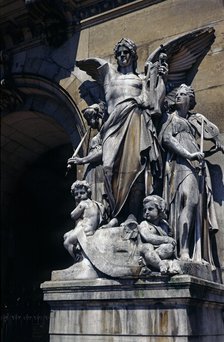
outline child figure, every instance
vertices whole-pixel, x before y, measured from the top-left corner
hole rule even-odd
[[[168,224],[165,220],[166,216],[166,205],[164,199],[156,195],[152,195],[146,197],[143,202],[143,216],[145,220],[141,222],[138,227],[141,240],[139,246],[139,251],[141,256],[139,262],[155,268],[159,270],[162,274],[171,273],[180,273],[180,267],[177,260],[166,260],[169,259],[173,259],[176,242],[173,238],[168,235],[171,235],[170,228]]]
[[[76,207],[71,213],[71,217],[76,223],[75,228],[71,230],[64,235],[64,246],[72,257],[77,260],[74,250],[77,246],[78,240],[78,234],[83,230],[87,236],[93,235],[96,230],[102,222],[104,214],[104,207],[102,204],[91,199],[91,192],[90,185],[85,181],[81,181],[77,180],[72,184],[71,189],[71,193],[74,197],[76,203]]]

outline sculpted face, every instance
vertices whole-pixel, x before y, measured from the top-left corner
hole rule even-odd
[[[78,187],[80,188],[76,188],[74,191],[74,197],[76,202],[79,203],[80,201],[88,199],[88,195],[86,189],[83,187]]]
[[[177,109],[189,109],[190,101],[190,97],[187,90],[183,88],[179,88],[177,91],[175,99],[175,101]]]
[[[132,58],[130,51],[127,47],[123,46],[120,46],[118,49],[116,54],[117,58],[117,62],[120,67],[125,67],[131,65],[133,61]]]
[[[146,220],[153,223],[154,222],[158,219],[159,215],[159,211],[155,203],[152,202],[148,202],[144,204],[143,215]]]
[[[93,108],[89,108],[85,110],[85,112],[84,116],[86,119],[89,126],[94,129],[98,129],[100,125],[98,112]]]

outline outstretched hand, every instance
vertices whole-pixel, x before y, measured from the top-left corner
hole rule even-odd
[[[73,164],[82,164],[83,162],[83,158],[75,157],[74,158],[72,157],[68,159],[67,163],[68,165]]]

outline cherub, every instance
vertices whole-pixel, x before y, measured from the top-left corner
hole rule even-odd
[[[71,256],[76,260],[76,256],[74,252],[74,248],[76,248],[78,243],[78,237],[80,232],[83,230],[87,237],[93,235],[96,230],[99,226],[103,220],[104,214],[104,207],[102,204],[91,199],[91,192],[90,185],[85,181],[81,181],[77,180],[72,184],[71,189],[71,193],[75,199],[76,205],[75,209],[71,213],[71,217],[76,223],[75,228],[71,230],[64,235],[64,246],[68,251]]]
[[[171,273],[181,273],[180,267],[177,260],[167,260],[170,259],[174,259],[174,253],[176,242],[171,236],[171,231],[169,226],[167,222],[165,221],[166,217],[166,204],[164,200],[159,196],[155,195],[151,195],[146,197],[143,202],[143,217],[146,219],[140,223],[138,227],[140,238],[139,251],[141,256],[139,262],[152,267],[156,269],[159,269],[162,274]]]

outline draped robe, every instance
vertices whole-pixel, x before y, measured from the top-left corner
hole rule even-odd
[[[105,188],[112,211],[112,216],[117,216],[127,201],[129,201],[128,197],[131,191],[142,176],[142,183],[139,187],[143,193],[142,198],[153,191],[153,176],[161,177],[161,156],[155,128],[151,117],[155,114],[152,108],[144,109],[138,100],[142,90],[142,84],[143,80],[137,75],[133,73],[126,75],[112,69],[106,64],[99,69],[104,80],[103,83],[109,116],[100,131],[102,142],[102,154],[105,184]]]
[[[214,205],[213,195],[210,175],[208,167],[205,160],[202,170],[198,160],[191,161],[179,155],[177,155],[171,151],[167,151],[164,179],[163,197],[167,202],[169,209],[169,223],[174,232],[174,237],[177,241],[177,249],[179,248],[180,238],[179,234],[178,219],[183,209],[183,198],[180,190],[180,186],[186,178],[193,174],[197,181],[199,193],[198,204],[193,225],[193,235],[191,239],[192,244],[191,256],[195,262],[203,259],[213,265],[212,248],[211,249],[210,232],[216,233],[218,229],[218,225]],[[201,151],[196,141],[197,131],[195,124],[196,120],[200,119],[201,114],[191,114],[188,119],[180,117],[174,112],[168,118],[161,129],[159,139],[162,140],[167,130],[171,130],[173,135],[180,144],[188,151],[192,153]],[[213,125],[206,118],[206,124],[204,130],[214,129]],[[201,250],[200,254],[197,249]]]

